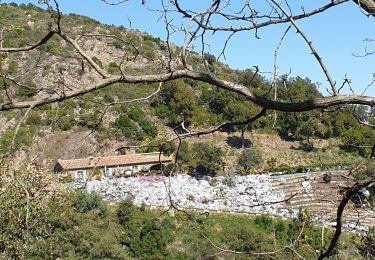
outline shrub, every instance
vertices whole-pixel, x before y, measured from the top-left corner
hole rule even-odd
[[[120,72],[120,68],[118,64],[114,62],[113,62],[109,63],[109,65],[107,71],[111,74],[115,74],[119,72]]]
[[[170,155],[176,150],[176,146],[174,142],[170,141],[171,142],[168,142],[164,144],[163,143],[162,149],[163,147],[163,153],[165,156],[169,156]]]
[[[92,59],[99,67],[103,69],[103,65],[100,59],[94,56]]]
[[[151,41],[157,43],[157,44],[160,43],[161,39],[160,41],[160,38],[156,38],[150,35],[147,34],[143,36],[143,38],[145,42],[147,41]]]
[[[332,178],[333,177],[329,174],[324,174],[323,179],[324,182],[326,183],[330,183]]]
[[[215,56],[211,54],[207,53],[204,54],[204,59],[209,63],[207,64],[212,65],[216,63],[216,61],[217,61]]]
[[[9,74],[13,74],[17,72],[18,67],[18,63],[15,61],[11,61],[8,68],[8,72]]]
[[[370,228],[366,235],[362,237],[361,241],[357,244],[357,248],[358,248],[361,255],[365,257],[370,257],[367,259],[371,259],[375,254],[375,249],[374,244],[375,246],[375,228]]]
[[[122,135],[126,138],[131,138],[135,139],[140,136],[137,135],[138,129],[137,125],[128,117],[125,115],[120,115],[113,124],[113,128],[114,127],[120,130]]]
[[[193,149],[196,155],[195,158],[195,169],[197,174],[202,175],[206,175],[215,176],[222,166],[223,162],[222,155],[223,157],[223,153],[222,149],[211,144],[203,143],[199,143],[195,145]]]
[[[120,224],[124,226],[126,226],[130,221],[132,219],[136,212],[136,208],[133,204],[133,198],[129,196],[124,200],[121,202],[117,210],[117,216]]]
[[[238,161],[239,165],[243,167],[243,169],[247,171],[248,170],[258,167],[262,166],[263,162],[262,155],[259,149],[255,147],[251,147],[242,151],[241,155],[239,156]]]
[[[174,165],[172,162],[171,164],[167,164],[164,169],[164,175],[166,176],[170,176],[170,175],[172,172]]]
[[[148,121],[143,120],[138,123],[139,125],[142,129],[146,135],[152,138],[155,138],[158,134],[158,130],[156,126],[152,123]]]
[[[63,116],[59,118],[59,123],[58,125],[61,130],[65,131],[69,130],[75,125],[75,121],[73,117],[69,116]]]
[[[35,112],[30,114],[26,121],[27,124],[33,126],[37,126],[41,125],[42,120],[40,115],[39,114]]]
[[[23,97],[29,98],[34,96],[37,92],[35,89],[30,88],[20,87],[19,91],[18,92],[18,96]]]
[[[344,148],[348,151],[356,151],[362,156],[367,156],[371,152],[371,148],[369,148],[373,145],[373,141],[375,138],[375,131],[368,128],[362,125],[360,125],[345,131],[342,134],[342,140],[344,143]]]
[[[129,238],[129,244],[128,244],[130,252],[132,253],[134,257],[144,259],[165,259],[165,257],[168,253],[167,249],[167,245],[173,240],[173,232],[174,226],[169,218],[165,218],[161,223],[155,220],[146,220],[143,224],[140,231],[133,231]]]
[[[107,209],[106,205],[98,194],[94,192],[90,193],[79,191],[74,195],[73,204],[73,206],[76,212],[83,213],[87,213],[90,211],[95,209],[100,211],[99,212],[100,216],[104,217],[107,213]]]
[[[249,252],[265,250],[266,245],[265,241],[268,241],[263,233],[257,231],[248,225],[244,225],[238,229],[231,229],[223,234],[225,240],[229,246],[230,249],[238,251]]]
[[[265,230],[271,230],[272,224],[273,226],[273,221],[271,217],[264,215],[260,215],[262,216],[256,216],[254,222],[255,220],[255,224]]]

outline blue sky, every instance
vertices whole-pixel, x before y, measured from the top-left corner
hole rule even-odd
[[[349,2],[333,8],[314,17],[303,20],[297,22],[313,43],[326,64],[332,77],[340,87],[345,76],[352,79],[352,87],[359,94],[372,81],[375,70],[375,55],[362,58],[353,57],[352,53],[363,53],[366,46],[370,49],[375,49],[375,43],[371,44],[364,42],[365,38],[375,38],[375,18],[365,16],[353,2]],[[141,0],[131,0],[123,5],[109,6],[98,0],[61,0],[60,6],[63,13],[75,13],[88,16],[103,23],[119,25],[129,27],[128,19],[132,21],[132,28],[145,32],[162,39],[166,39],[166,33],[163,21],[158,21],[160,13],[147,11],[145,6],[141,5]],[[226,53],[226,60],[220,59],[234,69],[246,69],[258,65],[261,71],[268,72],[273,71],[274,50],[287,25],[279,25],[263,29],[259,31],[261,39],[254,39],[254,32],[247,32],[236,35],[231,41]],[[310,49],[302,39],[294,30],[290,30],[280,50],[278,59],[280,75],[291,71],[292,76],[308,77],[314,82],[321,83],[319,90],[325,94],[325,88],[329,87],[325,77],[318,63],[310,53]],[[226,35],[218,33],[209,38],[210,52],[216,56],[220,53]],[[330,1],[324,1],[293,0],[289,2],[303,4],[308,10],[316,6]],[[156,8],[161,2],[157,0],[147,0],[147,7]],[[188,1],[191,8],[199,7],[200,3],[209,3],[213,1]],[[181,46],[182,40],[181,34],[175,34],[172,40]],[[366,94],[375,96],[375,86],[371,86]],[[33,3],[37,5],[37,1],[12,1],[18,3]],[[349,93],[350,89],[346,88],[345,93]],[[175,21],[179,23],[178,18],[174,17]]]

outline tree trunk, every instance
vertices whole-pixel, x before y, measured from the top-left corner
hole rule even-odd
[[[245,148],[245,144],[244,137],[245,129],[243,126],[241,129],[241,148],[244,149]]]

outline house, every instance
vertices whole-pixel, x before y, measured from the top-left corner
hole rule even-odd
[[[140,171],[149,171],[154,169],[156,170],[160,169],[160,165],[171,163],[173,161],[172,157],[167,157],[158,153],[143,153],[141,154],[130,154],[113,156],[103,157],[91,157],[82,159],[62,160],[58,160],[54,168],[55,173],[67,172],[71,173],[73,178],[77,180],[86,180],[93,175],[102,175],[107,177],[114,176],[130,176]]]

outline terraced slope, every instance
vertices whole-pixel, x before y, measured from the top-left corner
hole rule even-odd
[[[309,210],[311,212],[319,219],[323,222],[334,222],[335,220],[337,207],[347,187],[351,186],[353,182],[347,175],[348,171],[334,171],[329,173],[331,174],[331,182],[327,183],[323,180],[324,172],[304,173],[276,176],[271,176],[271,182],[275,190],[278,191],[284,192],[286,198],[292,197],[285,206],[292,209],[297,209],[301,208]],[[358,225],[371,227],[375,226],[375,214],[373,210],[365,200],[362,206],[356,205],[352,202],[346,207],[344,215],[344,223],[358,224]]]

